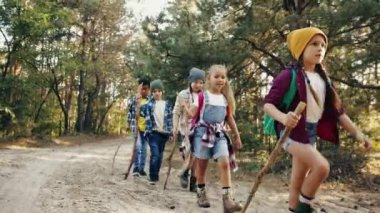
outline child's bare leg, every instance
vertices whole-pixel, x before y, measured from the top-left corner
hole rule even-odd
[[[198,206],[205,208],[206,208],[210,207],[210,203],[207,197],[205,187],[206,177],[206,173],[208,162],[208,160],[201,159],[197,159],[197,170],[196,168],[197,176],[197,183],[198,187],[197,194],[197,199]]]
[[[304,195],[312,197],[314,197],[321,183],[328,177],[330,169],[330,166],[328,162],[319,152],[315,151],[318,154],[312,162],[315,162],[315,165],[308,165],[312,167],[311,168],[310,172],[306,178],[305,177],[304,183],[302,186],[301,191]]]
[[[237,202],[236,203],[232,197],[230,190],[231,184],[231,177],[229,159],[228,157],[221,157],[219,158],[218,159],[218,165],[220,177],[223,193],[223,202],[224,212],[235,212],[240,211],[242,210],[242,206]]]
[[[292,168],[290,184],[289,189],[289,209],[295,210],[294,209],[296,208],[299,201],[299,196],[303,182],[304,182],[305,176],[307,172],[309,169],[301,160],[296,157],[292,157]]]
[[[305,196],[312,199],[315,195],[319,187],[324,180],[328,177],[329,171],[329,164],[327,160],[312,146],[307,144],[296,143],[292,143],[288,148],[289,152],[300,161],[304,163],[307,168],[310,168],[311,172],[308,175],[304,180],[300,192]]]
[[[206,179],[205,175],[206,177],[206,172],[208,164],[208,160],[202,159],[197,159],[197,167],[196,172],[197,176],[196,174],[198,184],[205,184]]]
[[[218,165],[220,177],[220,179],[222,187],[230,187],[231,185],[231,177],[229,161],[228,157],[220,157],[218,160]]]

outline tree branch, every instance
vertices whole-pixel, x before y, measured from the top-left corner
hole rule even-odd
[[[252,58],[252,59],[259,67],[261,69],[266,73],[271,76],[273,77],[277,75],[266,66],[264,65],[260,62],[259,61],[259,60],[253,57]]]
[[[380,86],[372,85],[365,85],[361,83],[355,79],[345,80],[332,76],[328,76],[333,80],[339,82],[351,87],[363,89],[378,90],[380,90]]]
[[[0,31],[3,36],[8,48],[9,53],[10,51],[10,45],[8,40],[5,34],[1,28],[0,27]]]
[[[265,49],[257,46],[254,42],[248,39],[244,38],[236,38],[236,40],[239,40],[248,42],[251,46],[252,48],[261,52],[275,60],[281,67],[282,69],[285,68],[285,65],[280,58],[274,55]]]
[[[328,37],[336,37],[338,35],[345,34],[343,33],[348,33],[355,30],[364,28],[373,26],[379,23],[380,23],[380,22],[370,22],[372,23],[361,25],[355,25],[352,27],[348,29],[340,31],[332,35],[330,34],[329,33]]]
[[[175,58],[184,59],[183,57],[171,54],[171,52],[170,54],[168,49],[166,49],[166,57],[171,57]]]

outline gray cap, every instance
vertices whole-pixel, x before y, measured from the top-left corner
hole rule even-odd
[[[191,83],[197,80],[203,80],[204,82],[205,78],[205,71],[202,70],[194,67],[190,69],[189,78],[188,76],[189,83]]]
[[[162,91],[164,89],[162,81],[159,79],[155,79],[157,80],[153,80],[150,84],[150,88],[152,92],[154,89],[160,89]]]

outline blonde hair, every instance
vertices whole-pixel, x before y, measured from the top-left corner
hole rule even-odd
[[[234,95],[229,80],[228,82],[227,72],[227,68],[223,65],[212,65],[208,70],[208,72],[205,85],[207,87],[205,88],[210,88],[210,83],[209,79],[212,74],[216,72],[221,71],[225,73],[226,77],[226,82],[224,86],[221,91],[227,100],[227,103],[231,114],[233,115],[235,114],[236,106]]]

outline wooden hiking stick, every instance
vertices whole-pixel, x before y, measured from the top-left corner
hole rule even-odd
[[[260,171],[258,175],[255,180],[254,184],[247,200],[242,211],[240,212],[245,213],[253,197],[258,189],[258,188],[262,181],[263,176],[267,173],[273,163],[274,163],[281,152],[281,147],[285,140],[289,135],[292,128],[286,127],[284,133],[280,138],[277,143],[274,149],[270,155],[268,160],[265,165]],[[306,106],[305,102],[300,102],[295,110],[295,114],[299,115],[303,112]]]
[[[115,174],[114,173],[113,170],[114,172],[114,165],[116,156],[120,148],[120,146],[123,144],[119,144],[114,154],[112,164],[111,175]]]
[[[176,138],[173,137],[173,147],[168,158],[167,157],[168,165],[168,169],[166,179],[164,184],[164,188],[162,189],[166,190],[166,186],[167,186],[168,179],[170,175],[172,164],[171,165],[172,159],[172,158],[174,154],[176,147]]]
[[[130,163],[125,174],[124,180],[125,179],[126,181],[128,177],[132,166],[133,164],[136,152],[136,147],[138,139],[138,135],[136,134],[140,134],[139,133],[137,129],[138,128],[136,125],[136,128],[133,147],[132,152]]]
[[[138,129],[138,120],[140,112],[140,103],[138,98],[137,101],[135,119],[136,127],[135,125],[134,143],[131,158],[130,163],[127,169],[124,179],[127,180],[128,177],[132,166],[133,164],[136,153],[136,149],[138,138],[138,134],[140,134],[139,130]],[[141,94],[142,83],[138,87],[137,94]],[[143,140],[143,138],[140,139]]]

